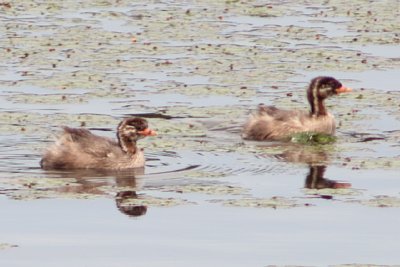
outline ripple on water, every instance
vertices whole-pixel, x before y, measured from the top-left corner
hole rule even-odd
[[[172,154],[161,153],[150,157],[147,165],[146,174],[154,176],[167,175],[167,174],[182,178],[198,177],[203,178],[212,178],[225,177],[235,175],[248,175],[273,174],[286,172],[287,168],[283,162],[278,160],[272,156],[270,157],[261,157],[255,154],[230,153],[179,151]]]
[[[36,151],[31,148],[35,147],[39,143],[43,141],[41,138],[35,137],[28,137],[20,135],[2,135],[0,138],[0,177],[9,177],[16,174],[21,173],[29,173],[33,174],[38,173],[39,167],[39,163],[40,154]]]

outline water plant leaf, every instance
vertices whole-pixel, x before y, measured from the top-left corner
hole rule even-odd
[[[290,137],[290,141],[293,143],[304,144],[311,145],[322,144],[320,145],[329,144],[336,142],[337,138],[334,136],[321,133],[311,132],[303,132],[294,134]]]

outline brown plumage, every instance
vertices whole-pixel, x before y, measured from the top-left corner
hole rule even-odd
[[[311,109],[309,112],[296,110],[284,110],[271,106],[267,106],[260,104],[256,113],[251,115],[245,125],[242,134],[242,138],[250,140],[286,140],[291,134],[302,132],[315,132],[334,135],[335,131],[335,121],[333,116],[325,109],[324,100],[329,97],[337,94],[351,91],[351,89],[343,86],[340,82],[333,78],[321,76],[313,78],[307,90],[307,96]]]
[[[137,140],[152,135],[156,135],[155,131],[149,129],[146,120],[141,118],[126,118],[117,126],[117,142],[109,138],[96,135],[85,129],[80,129],[63,127],[63,131],[54,144],[49,147],[45,152],[40,163],[41,167],[45,169],[123,169],[144,167],[145,161],[144,155],[142,149],[138,149],[136,145]]]

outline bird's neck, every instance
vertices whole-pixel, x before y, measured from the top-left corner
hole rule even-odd
[[[308,100],[311,108],[311,116],[325,116],[327,115],[327,111],[324,104],[324,99],[319,97],[318,96],[318,89],[317,85],[310,85],[310,86],[307,93]]]
[[[118,142],[122,150],[128,154],[132,154],[132,155],[136,153],[137,149],[136,142],[124,136],[118,135],[117,134]]]
[[[311,115],[314,116],[325,116],[328,114],[326,108],[324,104],[324,100],[322,99],[314,98],[312,102],[310,100],[311,111]]]

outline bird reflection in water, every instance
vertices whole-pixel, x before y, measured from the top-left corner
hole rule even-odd
[[[71,187],[70,185],[61,187],[56,189],[58,192],[80,194],[103,195],[110,195],[104,188],[111,187],[116,188],[117,192],[115,198],[117,209],[124,214],[131,217],[138,217],[146,214],[148,206],[136,204],[132,200],[139,198],[136,191],[140,186],[136,177],[138,175],[144,175],[144,168],[137,168],[135,169],[131,169],[118,171],[112,170],[102,170],[88,169],[64,171],[48,171],[49,174],[62,178],[75,178],[76,182]]]
[[[309,171],[306,177],[304,187],[310,189],[326,189],[324,188],[337,189],[350,188],[352,184],[345,182],[341,182],[329,179],[324,177],[327,166],[329,162],[329,152],[321,147],[317,148],[313,147],[293,145],[288,149],[284,152],[278,155],[278,158],[283,159],[284,161],[296,163],[305,163],[309,166]]]
[[[325,169],[326,171],[326,166],[324,165],[309,165],[309,172],[307,176],[306,177],[305,184],[305,188],[314,189],[321,189],[328,188],[335,189],[350,188],[352,184],[345,182],[340,182],[328,179],[324,177]]]
[[[147,206],[143,205],[137,205],[129,203],[131,199],[138,199],[138,195],[137,195],[136,191],[121,191],[119,192],[118,192],[115,199],[116,199],[116,204],[119,211],[126,215],[135,217],[145,215],[147,211]]]

